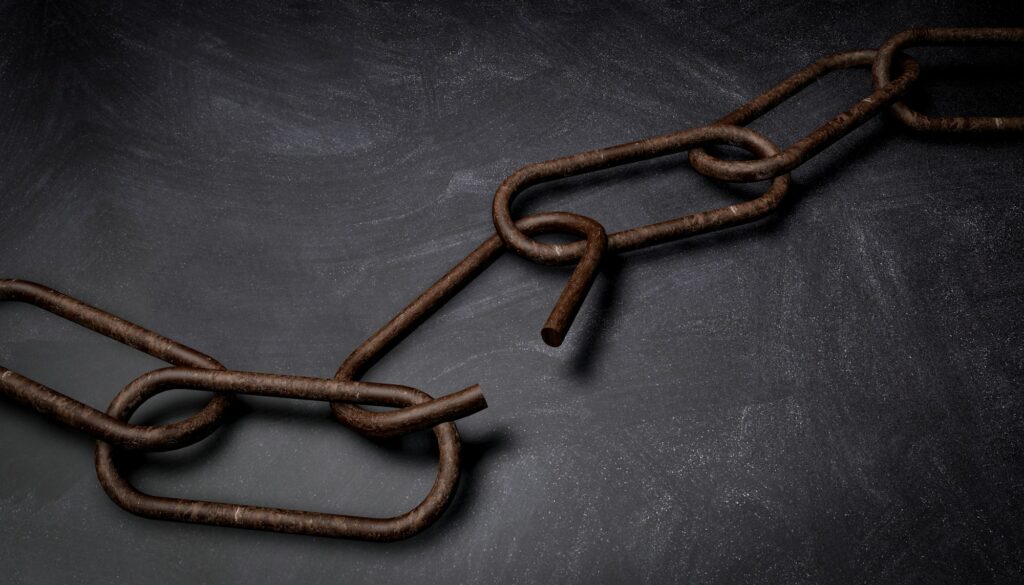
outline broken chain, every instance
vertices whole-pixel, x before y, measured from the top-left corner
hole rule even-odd
[[[561,345],[607,254],[633,250],[756,220],[774,211],[789,191],[790,172],[885,109],[899,122],[912,129],[939,133],[1024,131],[1024,117],[935,117],[921,114],[900,101],[920,75],[919,63],[898,53],[911,45],[1024,44],[1024,28],[922,28],[906,30],[890,38],[879,49],[846,52],[822,58],[710,125],[571,155],[522,167],[502,182],[493,199],[492,214],[496,232],[370,337],[345,360],[333,379],[228,370],[210,356],[42,285],[20,280],[0,280],[0,301],[26,302],[172,364],[139,376],[118,392],[104,413],[6,368],[0,368],[0,395],[26,405],[49,418],[97,438],[95,465],[102,489],[122,508],[145,517],[215,525],[389,542],[408,537],[431,525],[449,505],[459,480],[460,440],[454,421],[484,409],[487,403],[478,384],[436,399],[414,387],[360,381],[372,365],[491,264],[505,249],[539,264],[576,264],[540,333],[543,341],[552,347]],[[390,437],[431,428],[437,441],[439,460],[436,480],[424,500],[410,511],[392,518],[372,518],[153,496],[136,490],[122,475],[117,458],[126,451],[166,451],[191,445],[210,435],[222,424],[237,395],[255,395],[328,402],[337,421],[368,437]],[[537,184],[686,151],[695,171],[721,181],[745,182],[771,180],[767,190],[755,199],[610,234],[594,219],[569,212],[544,212],[514,220],[510,208],[516,197]],[[783,151],[761,134],[744,126],[832,71],[848,68],[871,69],[872,93]],[[168,425],[140,425],[129,422],[133,413],[149,398],[172,389],[210,391],[214,397],[196,414]],[[748,160],[722,160],[707,153],[703,147],[724,144],[740,147],[756,157]],[[532,237],[544,233],[566,233],[581,238],[568,244],[544,243]],[[384,406],[392,409],[372,412],[362,406]]]

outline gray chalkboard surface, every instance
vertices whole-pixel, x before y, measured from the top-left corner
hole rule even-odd
[[[89,439],[0,401],[0,580],[7,583],[370,582],[1015,583],[1024,578],[1024,402],[1023,139],[925,136],[879,117],[794,172],[793,199],[769,219],[756,224],[610,259],[562,348],[547,348],[538,332],[569,271],[505,256],[370,372],[368,379],[413,385],[439,395],[480,382],[491,408],[460,423],[465,443],[464,481],[450,511],[413,540],[383,545],[161,522],[133,517],[110,502],[96,483]],[[1022,25],[1019,3],[896,2],[494,3],[175,3],[11,1],[0,4],[0,276],[40,281],[204,351],[233,368],[329,377],[353,348],[492,232],[491,195],[504,176],[528,162],[709,123],[823,54],[873,46],[911,25]],[[436,462],[426,435],[374,443],[336,424],[324,405],[246,398],[244,412],[209,440],[180,452],[146,457],[133,476],[142,489],[159,494],[378,516],[403,512],[427,492]],[[589,215],[614,231],[750,197],[764,185],[728,186],[698,177],[680,156],[543,187],[525,196],[514,211],[567,210]],[[0,305],[0,362],[102,409],[126,381],[162,364],[28,306]],[[926,72],[915,102],[931,113],[1020,114],[1024,64],[1020,48],[943,50],[914,49]],[[790,143],[868,93],[869,75],[852,70],[827,76],[752,126],[780,144]],[[165,421],[189,414],[206,399],[179,391],[147,405],[138,420]]]

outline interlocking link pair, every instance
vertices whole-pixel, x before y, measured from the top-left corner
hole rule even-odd
[[[410,387],[342,379],[333,380],[225,370],[218,361],[191,348],[46,287],[26,281],[0,279],[0,301],[26,302],[177,366],[145,373],[118,392],[105,414],[13,371],[0,368],[0,394],[25,404],[52,419],[97,438],[96,467],[100,483],[109,496],[123,508],[144,516],[230,526],[373,540],[391,540],[406,537],[423,529],[439,516],[450,501],[458,482],[460,441],[452,421],[487,407],[479,386],[475,385],[438,399]],[[120,473],[116,461],[117,449],[165,451],[188,446],[208,436],[223,422],[236,394],[400,407],[390,411],[373,413],[370,436],[392,436],[432,427],[437,440],[440,459],[437,478],[426,498],[414,510],[393,518],[380,519],[158,497],[142,493],[129,484]],[[183,421],[162,425],[135,425],[126,421],[148,399],[169,389],[197,389],[217,392],[202,410]]]
[[[449,504],[459,479],[460,439],[453,421],[487,408],[477,384],[438,399],[411,387],[359,381],[375,362],[491,264],[506,249],[540,264],[577,264],[541,331],[542,339],[551,346],[561,345],[607,254],[634,250],[759,219],[774,210],[786,195],[794,169],[887,107],[901,123],[913,129],[945,132],[1024,131],[1024,117],[932,117],[917,113],[900,101],[921,73],[916,60],[900,57],[898,75],[892,79],[892,64],[903,47],[942,44],[1011,44],[1024,42],[1024,28],[911,29],[892,37],[878,49],[842,53],[820,59],[713,124],[529,165],[510,175],[498,188],[491,207],[496,232],[356,349],[330,379],[228,370],[210,356],[41,285],[19,280],[0,280],[0,300],[27,302],[170,363],[174,366],[145,373],[119,392],[104,413],[12,371],[0,367],[0,394],[29,406],[45,416],[97,438],[96,469],[103,490],[124,509],[143,516],[216,525],[382,541],[405,538],[431,525]],[[219,427],[238,393],[329,402],[335,419],[368,437],[387,437],[431,428],[437,440],[439,459],[437,477],[427,497],[415,508],[394,518],[371,518],[152,496],[136,490],[119,472],[116,455],[123,450],[160,451],[181,448],[205,438]],[[771,181],[763,194],[751,200],[609,234],[593,219],[571,212],[545,212],[514,220],[509,207],[519,194],[537,184],[685,151],[695,171],[722,181]],[[805,137],[781,151],[768,138],[744,126],[828,73],[844,68],[871,68],[873,92]],[[213,397],[199,412],[183,420],[165,425],[130,424],[131,415],[148,399],[171,388],[213,391]],[[702,147],[721,144],[739,146],[757,157],[751,160],[727,161],[710,156]],[[565,244],[543,243],[531,237],[545,233],[568,233],[582,239]],[[387,411],[369,411],[365,405],[394,407]]]
[[[559,264],[605,252],[586,240],[565,244],[550,244],[533,239],[515,226],[510,209],[515,197],[533,185],[579,174],[688,150],[690,166],[705,176],[723,181],[746,182],[773,179],[764,195],[744,203],[688,215],[679,218],[611,234],[607,238],[607,251],[615,252],[628,251],[761,218],[776,208],[789,186],[789,172],[866,122],[889,105],[897,119],[912,129],[945,132],[1002,132],[1024,130],[1024,117],[929,117],[914,111],[900,100],[918,77],[921,69],[916,61],[903,56],[898,77],[890,79],[892,64],[897,51],[904,46],[955,44],[999,44],[1024,43],[1024,28],[932,28],[907,30],[890,38],[880,49],[845,52],[822,58],[710,125],[528,165],[507,178],[497,190],[492,207],[493,223],[504,244],[518,255],[541,264]],[[850,68],[870,68],[874,87],[869,95],[782,151],[763,135],[743,127],[830,72]],[[712,144],[728,144],[745,148],[759,157],[752,160],[727,161],[713,157],[701,147]],[[581,263],[569,282],[574,293],[569,299],[564,293],[555,310],[566,304],[575,314],[589,287],[573,287],[573,281],[596,269],[591,262]],[[546,326],[541,335],[551,346],[560,343],[566,332],[562,329],[553,344]],[[577,221],[595,223],[591,218],[576,215]]]

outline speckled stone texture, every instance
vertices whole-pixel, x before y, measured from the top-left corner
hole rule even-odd
[[[549,348],[537,335],[572,268],[538,266],[507,254],[368,373],[366,380],[410,385],[436,395],[480,382],[490,408],[457,423],[464,441],[462,483],[450,510],[424,534],[390,545],[162,522],[130,516],[110,501],[96,482],[90,439],[0,401],[0,565],[3,583],[668,583],[1020,583],[1024,578],[1024,137],[934,137],[876,118],[794,172],[788,203],[760,223],[610,259],[561,347]],[[330,378],[347,354],[492,232],[491,199],[502,179],[523,164],[711,122],[824,54],[876,46],[907,26],[1023,25],[1020,2],[562,2],[558,3],[48,2],[0,1],[0,277],[39,281],[212,356],[229,368]],[[429,490],[437,463],[430,434],[370,441],[336,423],[325,404],[244,397],[244,411],[210,438],[181,452],[147,456],[131,478],[146,493],[358,515],[390,516],[413,507]],[[683,155],[533,189],[516,201],[515,214],[560,209],[592,216],[611,232],[753,197],[766,185],[726,186],[695,175]],[[23,304],[0,303],[0,364],[103,410],[123,384],[164,363]],[[1019,48],[913,48],[924,78],[912,104],[925,113],[1022,114],[1024,56]],[[752,125],[782,147],[870,92],[868,71],[832,73]],[[145,405],[133,422],[167,422],[198,411],[206,396],[170,391]],[[1001,61],[1012,74],[992,76]]]

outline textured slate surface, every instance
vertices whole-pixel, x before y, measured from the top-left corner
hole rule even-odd
[[[90,441],[0,401],[0,581],[12,583],[395,582],[1013,583],[1024,577],[1024,475],[1021,452],[1024,423],[1024,286],[1021,188],[1024,139],[926,138],[876,119],[796,172],[792,204],[760,224],[623,256],[609,262],[562,349],[543,346],[538,331],[568,273],[506,256],[374,369],[369,379],[415,385],[439,395],[479,381],[492,408],[459,424],[466,442],[465,479],[452,509],[432,529],[406,542],[382,545],[157,522],[131,516],[110,503],[95,481]],[[949,2],[628,4],[583,2],[546,6],[496,3],[356,5],[240,1],[235,4],[0,2],[0,274],[48,284],[209,353],[232,368],[329,376],[353,348],[492,231],[488,204],[500,179],[524,163],[709,122],[821,55],[878,44],[908,25],[1022,24],[1020,7]],[[199,447],[150,458],[135,476],[141,488],[155,493],[370,515],[399,514],[425,495],[435,463],[425,436],[377,445],[333,424],[324,405],[247,398],[248,412]],[[160,363],[29,307],[0,306],[0,362],[101,408],[126,381]],[[518,209],[578,210],[616,230],[740,199],[762,187],[727,187],[700,179],[678,157],[537,190]],[[1021,113],[1022,52],[915,50],[934,80],[917,98],[930,112]],[[865,94],[869,80],[862,71],[831,75],[753,126],[784,145]],[[168,420],[194,410],[204,399],[179,393],[146,407],[139,420]],[[994,78],[992,64],[1002,57],[1013,64],[1009,79]]]

